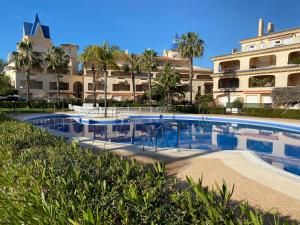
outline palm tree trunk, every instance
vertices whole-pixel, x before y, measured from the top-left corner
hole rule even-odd
[[[132,86],[133,90],[132,88],[133,94],[133,100],[135,103],[136,98],[135,83],[135,78],[134,73],[131,73],[132,82]]]
[[[152,91],[151,93],[152,88],[151,77],[151,72],[148,72],[148,76],[149,88],[149,106],[153,105],[152,104]]]
[[[107,78],[108,74],[106,73],[108,73],[106,69],[104,70],[105,74],[105,78],[104,91],[104,106],[105,108],[104,117],[107,117]]]
[[[27,106],[30,107],[30,86],[29,88],[30,82],[30,72],[28,71],[26,71],[26,82],[27,90],[27,94],[26,99],[27,97],[26,101],[27,99]]]
[[[167,92],[168,90],[167,95],[167,110],[169,111],[170,108],[169,108],[171,104],[170,103],[170,91],[168,87],[168,89]]]
[[[190,61],[189,75],[190,83],[189,87],[190,85],[190,105],[192,105],[193,101],[193,95],[192,97],[193,89],[192,91],[193,85],[192,86],[193,76],[193,58],[190,58],[189,62]]]
[[[59,83],[60,79],[58,78],[60,78],[60,74],[58,72],[57,77],[57,82],[56,80],[57,89],[57,105],[59,106],[60,101],[59,97],[60,93]]]
[[[93,107],[96,107],[96,84],[97,86],[96,79],[96,74],[95,69],[96,68],[92,67],[93,81]]]

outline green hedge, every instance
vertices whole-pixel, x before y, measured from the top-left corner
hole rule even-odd
[[[188,178],[188,189],[177,189],[176,181],[172,178],[165,175],[165,168],[163,163],[157,163],[150,167],[146,167],[135,161],[124,160],[109,152],[104,152],[96,154],[91,153],[88,149],[80,148],[76,143],[68,144],[61,138],[56,138],[44,130],[38,129],[27,123],[11,120],[0,114],[0,224],[92,224],[244,224],[253,224],[260,225],[264,224],[264,215],[255,210],[251,210],[246,203],[239,203],[233,204],[230,200],[232,193],[225,184],[215,191],[210,191],[204,187]],[[275,224],[276,216],[270,224]]]
[[[195,106],[181,105],[176,105],[178,106],[173,106],[173,110],[174,112],[185,113],[189,113],[196,114],[200,113],[209,114],[223,114],[225,113],[225,109],[223,108],[203,108]]]
[[[0,101],[0,108],[25,108],[27,107],[27,103],[24,101]],[[54,103],[40,102],[30,102],[30,107],[35,108],[52,108],[54,107]],[[67,102],[61,102],[61,107],[63,104],[64,108],[65,108],[69,107]]]
[[[300,110],[295,110],[291,109],[287,110],[283,109],[279,109],[261,108],[243,108],[241,112],[241,115],[247,116],[262,117],[282,118],[293,119],[300,119]]]

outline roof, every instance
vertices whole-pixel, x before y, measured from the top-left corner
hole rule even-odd
[[[242,39],[240,42],[241,44],[257,40],[262,40],[262,39],[274,37],[287,34],[293,33],[300,32],[300,27],[295,27],[297,28],[293,28],[279,31],[270,33],[269,34],[265,34],[261,36],[251,37],[252,38]]]
[[[50,39],[50,30],[48,26],[42,25],[39,19],[38,14],[36,14],[35,17],[34,23],[24,22],[23,26],[24,34],[24,35],[35,36],[37,31],[38,25],[40,25],[44,36],[44,38]]]

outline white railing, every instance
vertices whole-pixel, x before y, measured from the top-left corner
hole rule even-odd
[[[117,115],[118,114],[130,114],[135,113],[133,114],[152,113],[163,113],[167,112],[167,108],[165,107],[160,107],[154,106],[156,107],[108,107],[107,109],[107,113],[109,114],[113,114]],[[105,107],[94,107],[86,104],[82,106],[73,105],[69,105],[69,109],[74,111],[77,112],[87,114],[104,114]]]

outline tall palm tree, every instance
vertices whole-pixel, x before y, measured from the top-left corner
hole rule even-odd
[[[142,66],[143,70],[145,70],[148,74],[149,93],[149,104],[151,107],[151,100],[152,102],[151,96],[152,98],[152,93],[151,88],[152,90],[151,77],[151,72],[155,71],[157,68],[157,62],[156,58],[157,56],[157,52],[154,50],[153,50],[147,49],[149,50],[144,50],[144,51],[141,58]]]
[[[133,89],[132,88],[133,94],[133,98],[134,102],[136,99],[136,95],[135,80],[135,74],[139,72],[140,70],[140,66],[141,62],[140,61],[140,57],[135,54],[129,54],[131,55],[126,55],[126,62],[123,67],[123,69],[125,72],[129,72],[131,76],[132,81],[132,85]]]
[[[60,79],[61,75],[67,72],[69,68],[69,64],[70,60],[69,56],[65,53],[63,49],[59,47],[54,47],[54,46],[50,49],[49,49],[46,55],[45,60],[47,63],[47,68],[51,71],[53,71],[56,75],[57,98],[57,102],[59,105],[59,99],[60,89],[59,85],[60,83]]]
[[[96,77],[96,73],[98,73],[100,68],[101,62],[100,56],[101,50],[100,46],[96,45],[90,45],[86,47],[83,52],[80,56],[80,59],[83,64],[85,68],[89,68],[92,70],[93,80],[93,106],[96,107],[96,90],[97,84]]]
[[[16,69],[25,73],[26,75],[27,96],[27,101],[28,107],[30,104],[30,72],[31,72],[33,68],[42,68],[43,66],[43,58],[42,54],[38,52],[34,52],[32,44],[29,40],[25,39],[17,44],[17,52],[13,52],[12,57],[12,62],[14,62],[15,66]]]
[[[114,46],[110,46],[108,42],[104,42],[100,47],[100,52],[99,58],[101,63],[100,64],[100,68],[104,73],[105,77],[104,92],[104,105],[105,109],[104,116],[107,117],[107,84],[108,70],[111,69],[119,69],[118,65],[117,65],[116,61],[120,55],[121,56],[123,54],[119,48],[120,47]]]
[[[7,64],[6,64],[4,60],[0,58],[0,73],[1,75],[4,74],[4,71]]]
[[[190,90],[190,104],[192,104],[193,96],[192,97],[193,90],[192,92],[193,70],[193,60],[195,57],[199,57],[203,56],[204,52],[204,41],[200,38],[198,34],[193,32],[189,32],[187,33],[182,35],[180,39],[178,49],[181,57],[189,60],[189,78],[190,82],[189,86]]]
[[[155,88],[158,89],[162,90],[162,92],[161,94],[164,99],[164,102],[167,103],[168,107],[172,102],[172,94],[173,94],[177,91],[176,87],[180,84],[180,78],[179,73],[176,72],[174,68],[173,69],[171,63],[167,62],[168,63],[165,63],[162,70],[157,76],[155,86],[159,86]]]

